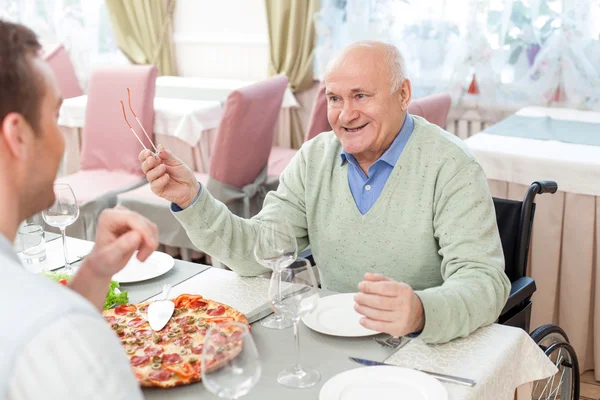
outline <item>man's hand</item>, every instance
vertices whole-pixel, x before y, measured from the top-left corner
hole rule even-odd
[[[195,198],[200,189],[200,185],[194,175],[191,169],[179,159],[159,144],[158,155],[153,154],[150,150],[143,150],[139,155],[139,160],[147,179],[150,183],[152,192],[167,200],[176,204],[183,209],[187,208]]]
[[[112,209],[104,210],[99,217],[95,244],[93,250],[85,259],[77,274],[70,283],[70,287],[89,300],[98,308],[102,310],[110,281],[113,275],[120,271],[130,260],[134,252],[138,250],[137,258],[141,261],[145,261],[148,257],[158,246],[158,231],[156,225],[137,213],[132,212],[122,207],[116,207]]]
[[[368,329],[389,334],[393,336],[402,336],[419,332],[423,329],[425,321],[423,306],[420,299],[409,285],[392,280],[380,274],[366,273],[363,281],[359,283],[358,287],[361,292],[355,296],[355,310],[364,316],[360,321],[361,325]]]

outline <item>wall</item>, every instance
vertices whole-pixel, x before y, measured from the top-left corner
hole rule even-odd
[[[179,74],[183,76],[192,76],[208,78],[259,80],[267,77],[269,46],[266,17],[263,0],[177,0],[174,16],[174,42]]]

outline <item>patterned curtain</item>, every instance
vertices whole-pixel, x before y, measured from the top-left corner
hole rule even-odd
[[[363,39],[381,40],[396,45],[404,54],[416,97],[439,91],[450,91],[456,104],[462,103],[484,107],[513,108],[525,105],[550,105],[600,110],[600,24],[600,0],[324,0],[315,21],[317,36],[315,72],[321,78],[326,65],[333,54],[349,43]]]
[[[42,45],[50,47],[61,42],[69,52],[72,61],[81,84],[85,88],[93,67],[98,65],[121,64],[130,64],[127,59],[118,49],[108,16],[104,0],[0,0],[0,18],[24,24],[34,30],[40,38]]]

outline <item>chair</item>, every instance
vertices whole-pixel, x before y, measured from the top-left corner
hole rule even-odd
[[[325,94],[325,84],[323,80],[318,89],[312,109],[308,127],[305,136],[305,142],[315,137],[320,133],[330,131],[331,127],[327,118],[327,100]],[[296,153],[298,150],[274,146],[271,151],[269,159],[268,176],[273,177],[278,177],[283,171]]]
[[[70,98],[80,96],[84,94],[80,86],[72,63],[64,46],[62,44],[43,55],[43,57],[52,70],[57,82],[60,91],[63,98]]]
[[[96,69],[91,76],[83,132],[80,171],[57,180],[70,184],[80,205],[79,229],[71,230],[70,235],[90,240],[94,238],[97,217],[102,210],[116,205],[116,195],[147,183],[138,161],[138,155],[142,148],[139,142],[124,121],[120,100],[127,102],[127,88],[131,88],[131,104],[138,118],[152,139],[154,116],[154,106],[155,82],[158,72],[155,66],[127,66]],[[128,110],[129,119],[147,148],[152,147]]]
[[[288,81],[285,76],[281,75],[231,92],[226,101],[210,162],[209,173],[195,173],[197,180],[216,198],[227,205],[232,212],[243,217],[249,217],[261,210],[265,192],[267,163],[275,132],[275,127]],[[184,230],[170,211],[170,203],[152,193],[150,185],[146,184],[140,188],[118,195],[118,203],[152,219],[159,226],[159,242],[164,245],[178,247],[185,249],[195,249]]]
[[[437,125],[443,129],[445,129],[448,114],[452,103],[451,96],[447,93],[440,93],[416,99],[410,103],[407,111],[411,114],[423,117],[424,118],[431,123]]]

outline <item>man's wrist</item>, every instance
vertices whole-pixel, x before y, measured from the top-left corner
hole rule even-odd
[[[202,188],[201,184],[198,181],[190,190],[190,200],[187,200],[181,204],[175,203],[173,203],[173,211],[181,211],[189,207],[195,203],[200,196]]]

